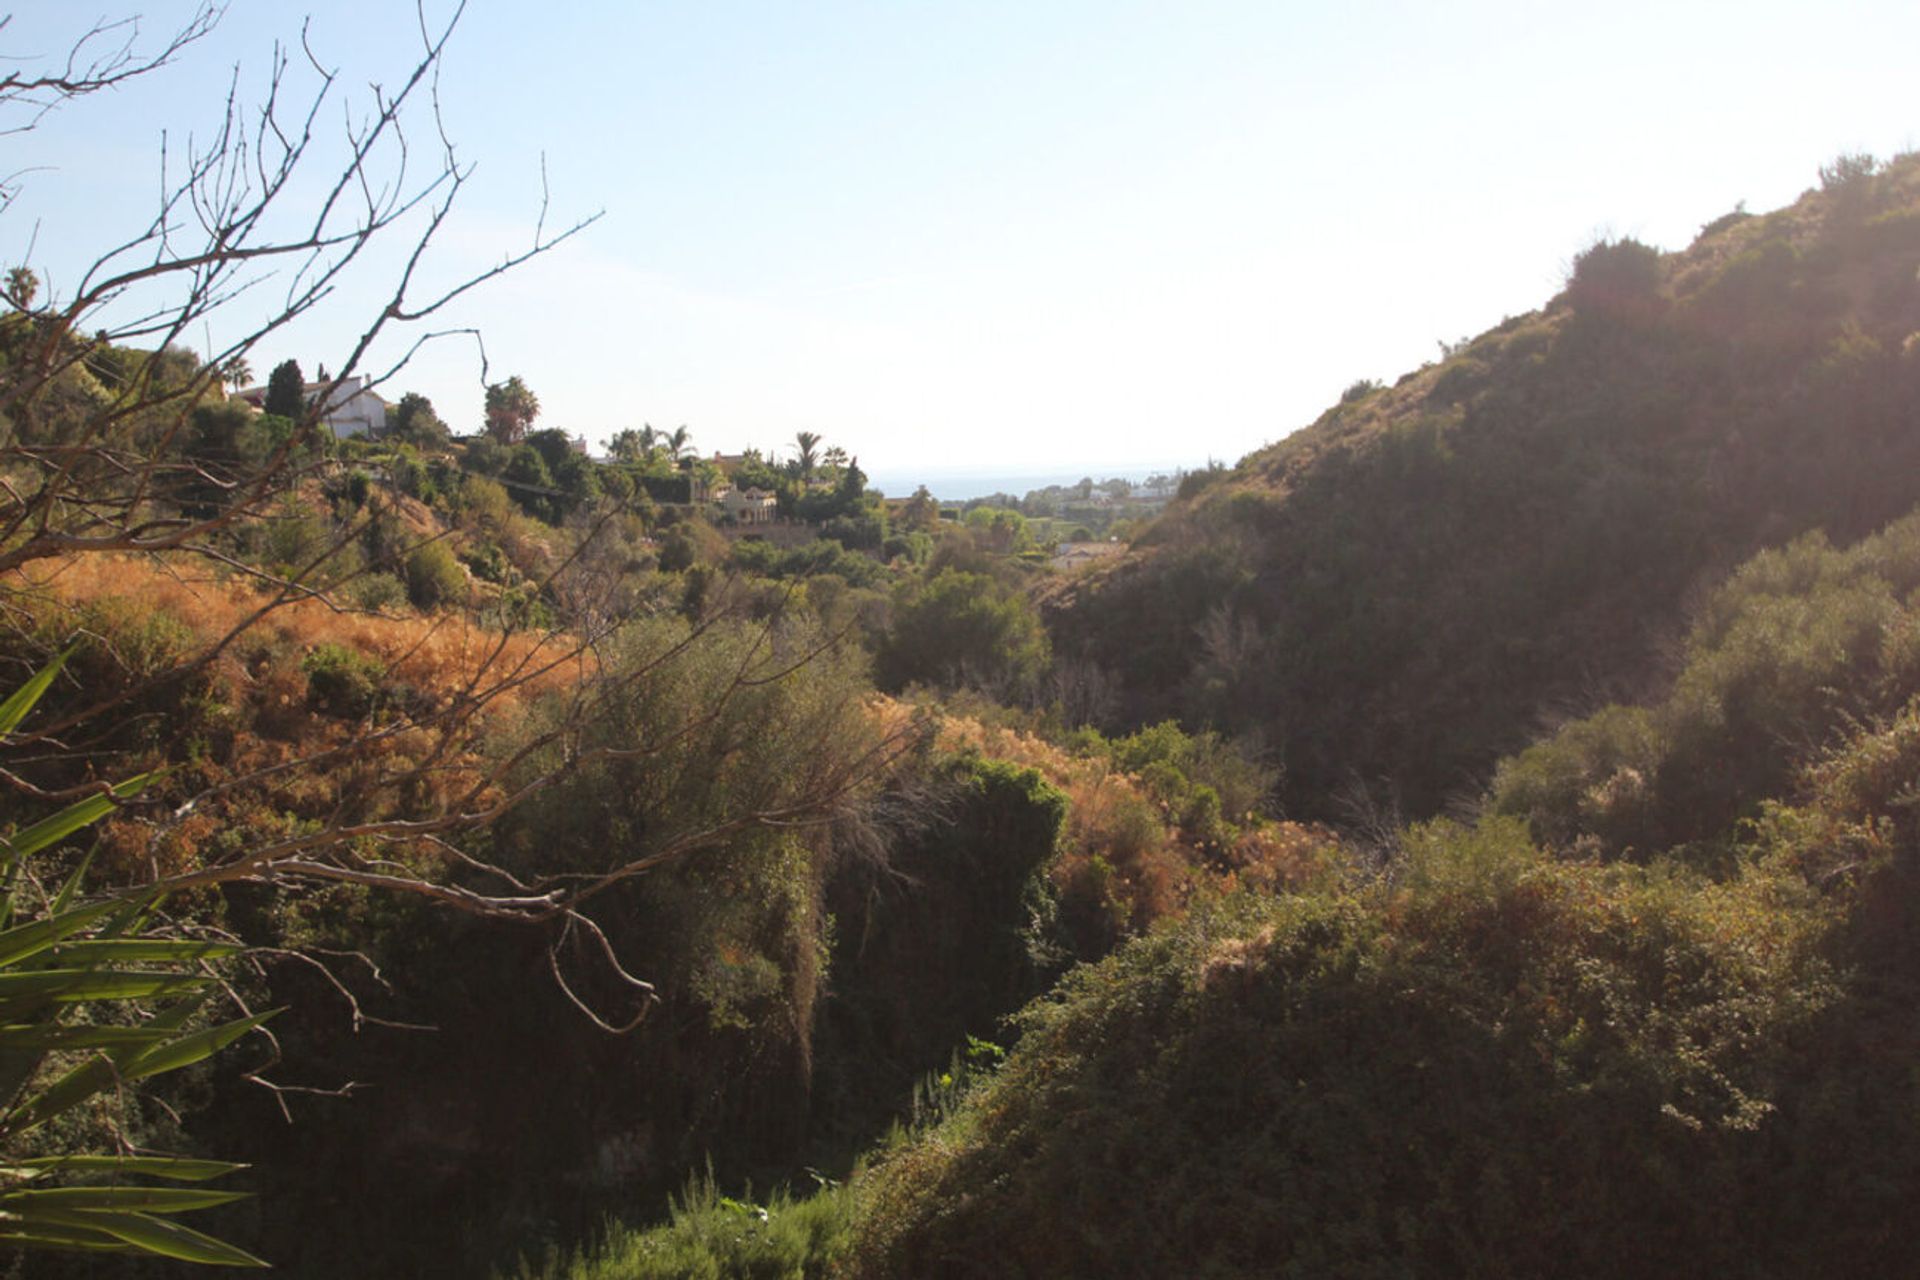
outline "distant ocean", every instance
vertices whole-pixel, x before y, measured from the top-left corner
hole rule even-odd
[[[1022,498],[1029,492],[1057,485],[1074,485],[1086,477],[1097,482],[1120,477],[1137,484],[1156,474],[1172,475],[1179,470],[1204,469],[1205,461],[1151,465],[1130,464],[1086,467],[1075,470],[1012,472],[926,469],[876,470],[868,473],[868,484],[890,497],[907,497],[924,484],[935,497],[947,501],[964,501],[1004,492]]]

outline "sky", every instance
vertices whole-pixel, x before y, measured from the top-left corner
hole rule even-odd
[[[862,2],[470,2],[448,42],[437,85],[442,121],[468,177],[419,269],[422,286],[463,280],[528,247],[543,216],[548,231],[598,214],[578,236],[466,294],[413,331],[479,330],[430,342],[384,390],[424,392],[457,432],[479,427],[485,382],[518,374],[540,397],[541,424],[602,440],[624,426],[688,427],[699,450],[790,452],[796,431],[815,431],[877,473],[1126,474],[1239,457],[1311,421],[1356,378],[1391,379],[1559,290],[1572,255],[1604,235],[1676,249],[1740,201],[1758,212],[1792,201],[1840,153],[1893,154],[1920,146],[1912,51],[1920,46],[1920,4],[1904,3],[1285,3],[1280,0]],[[309,212],[347,123],[419,61],[420,20],[407,0],[332,0],[312,13],[278,0],[234,0],[213,32],[162,69],[1,139],[19,194],[0,214],[0,260],[35,266],[58,297],[102,251],[150,223],[163,172],[219,126],[230,87],[254,109],[266,94],[276,41],[306,42],[337,76],[319,115],[310,171],[290,185],[282,217]],[[384,305],[421,224],[394,226],[311,315],[267,337],[249,356],[258,377],[286,357],[334,371]],[[0,54],[22,69],[59,57],[94,16],[143,15],[139,41],[150,45],[195,6],[154,0],[120,9],[39,0],[0,28]],[[287,292],[285,273],[246,292],[202,325],[199,346],[229,343]],[[430,173],[434,125],[422,109],[409,114],[409,182]],[[281,88],[282,104],[304,104],[319,82],[296,56]],[[398,331],[372,353],[383,369],[412,339]],[[426,0],[427,24],[444,25],[455,6]]]

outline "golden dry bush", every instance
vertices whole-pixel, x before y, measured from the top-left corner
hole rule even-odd
[[[182,874],[236,841],[283,834],[294,824],[356,822],[429,815],[493,795],[467,796],[490,763],[480,744],[510,740],[535,702],[568,692],[589,671],[570,636],[502,633],[450,614],[397,617],[340,609],[317,597],[279,602],[242,575],[215,575],[202,560],[92,556],[36,562],[4,583],[11,621],[48,646],[89,639],[75,699],[137,694],[131,703],[97,718],[132,723],[158,714],[171,731],[143,737],[130,728],[111,741],[111,767],[120,772],[164,767],[169,771],[150,795],[161,807],[107,826],[100,865],[109,875],[130,881]],[[344,654],[377,679],[381,710],[373,717],[338,714],[314,697],[313,658]],[[161,680],[144,694],[140,684],[193,663],[218,646],[216,654],[187,680]],[[83,781],[94,766],[77,759],[60,785]],[[192,811],[168,816],[163,810],[196,798]]]
[[[1069,797],[1069,809],[1060,853],[1050,875],[1069,910],[1101,919],[1113,936],[1144,931],[1158,920],[1181,912],[1207,873],[1200,851],[1189,846],[1135,779],[1112,769],[1104,759],[1075,755],[1027,732],[985,724],[971,717],[949,716],[942,719],[938,745],[949,751],[969,750],[1034,769]]]
[[[427,691],[486,687],[508,679],[516,682],[497,696],[504,712],[533,697],[568,687],[581,672],[578,663],[553,664],[567,652],[571,638],[526,633],[507,635],[458,616],[396,617],[340,608],[315,597],[278,603],[246,629],[246,643],[223,656],[223,663],[277,649],[299,654],[329,643],[349,648],[381,664],[389,678]],[[134,609],[142,616],[163,615],[183,625],[193,645],[204,646],[241,627],[271,600],[244,578],[212,574],[200,560],[88,556],[38,563],[16,574],[8,594],[55,609]]]

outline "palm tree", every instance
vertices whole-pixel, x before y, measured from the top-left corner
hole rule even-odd
[[[25,266],[16,266],[7,272],[4,296],[16,309],[24,311],[30,309],[37,295],[40,286],[37,274]]]
[[[510,445],[517,444],[523,440],[532,422],[540,412],[538,399],[517,374],[503,382],[490,385],[486,388],[485,406],[487,431],[503,444]]]
[[[218,376],[225,385],[237,390],[246,386],[251,382],[252,374],[250,365],[245,355],[235,354],[222,363],[217,370]]]
[[[609,441],[609,450],[613,457],[624,462],[640,462],[644,460],[648,451],[647,443],[641,433],[631,428],[625,428],[616,433]]]
[[[817,450],[822,438],[818,433],[802,430],[796,434],[795,441],[798,451],[795,463],[799,476],[803,480],[810,479],[817,464]]]
[[[683,424],[666,437],[664,443],[672,459],[678,464],[690,444],[691,438],[688,428]]]

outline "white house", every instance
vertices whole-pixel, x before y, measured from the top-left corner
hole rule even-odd
[[[367,388],[367,378],[356,376],[341,379],[334,385],[321,419],[339,437],[378,435],[386,429],[387,405],[379,396]],[[262,385],[241,390],[238,397],[257,408],[264,408],[268,387]],[[312,382],[303,384],[303,396],[310,404],[327,392],[330,384],[325,382]]]

